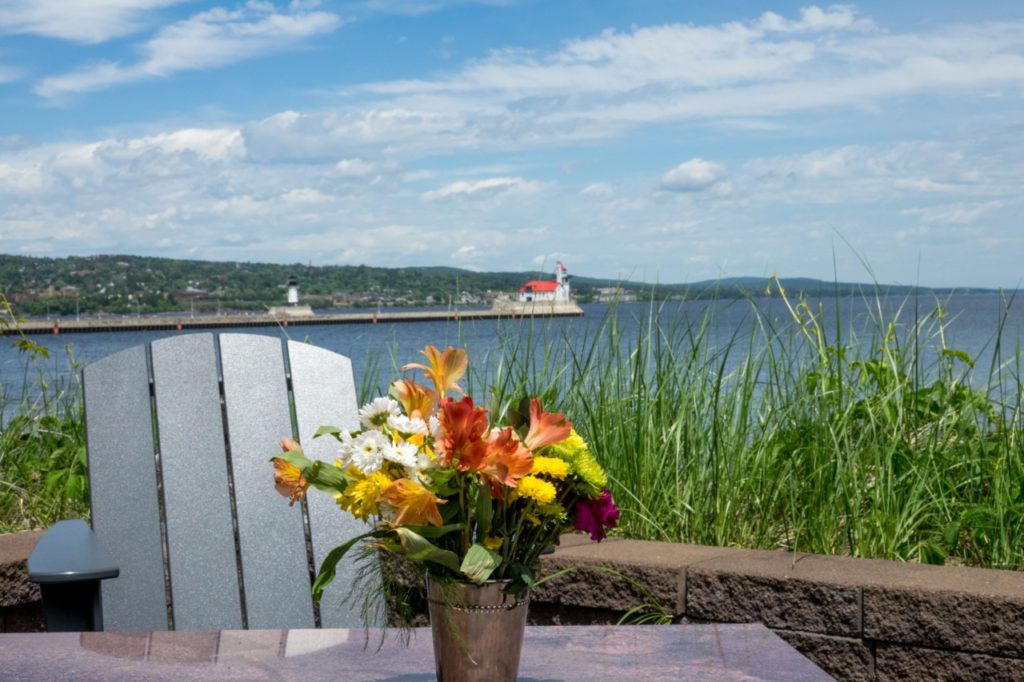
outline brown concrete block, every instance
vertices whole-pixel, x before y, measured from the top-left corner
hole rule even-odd
[[[685,613],[687,567],[713,557],[727,556],[740,550],[609,538],[603,542],[563,543],[553,555],[543,557],[541,575],[545,576],[570,567],[574,570],[537,588],[531,596],[534,601],[624,612],[653,599],[673,617]]]
[[[870,562],[880,565],[872,581],[864,589],[864,637],[903,644],[1024,658],[1024,572],[958,567],[943,567],[887,562]]]
[[[750,550],[739,550],[729,557],[713,559],[691,566],[687,574],[687,617],[720,622],[761,622],[774,629],[795,630],[849,637],[860,637],[862,631],[860,593],[858,582],[844,575],[841,568],[825,557],[795,553]]]
[[[982,682],[1015,682],[1024,679],[1024,660],[968,653],[908,647],[884,643],[877,643],[875,668],[877,678],[880,682],[924,679],[937,681],[964,682],[975,680]]]
[[[874,680],[874,654],[870,646],[860,639],[839,637],[783,630],[775,630],[776,634],[825,671],[838,680],[846,681]]]
[[[26,562],[29,555],[44,531],[31,531],[0,535],[0,607],[4,607],[35,602],[41,599],[38,586],[28,581]]]

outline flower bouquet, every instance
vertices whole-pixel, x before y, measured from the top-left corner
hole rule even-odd
[[[618,513],[607,487],[607,475],[563,414],[545,411],[537,398],[525,401],[496,421],[457,385],[469,366],[466,351],[449,347],[443,352],[430,345],[420,352],[428,362],[406,364],[402,371],[419,370],[429,379],[430,387],[402,377],[391,386],[390,396],[377,398],[359,410],[360,430],[352,433],[329,426],[320,427],[315,436],[331,435],[340,442],[339,455],[334,465],[307,459],[294,441],[282,440],[282,453],[273,457],[277,490],[295,502],[312,486],[333,494],[340,508],[360,519],[374,521],[371,529],[332,550],[322,563],[312,593],[318,601],[344,555],[362,540],[367,549],[397,554],[422,566],[427,572],[433,623],[435,603],[458,601],[459,612],[520,610],[523,625],[529,588],[535,583],[541,553],[569,529],[584,530],[599,542],[618,521]],[[456,586],[487,588],[498,604],[478,604],[479,596],[452,596]],[[457,633],[463,650],[469,644],[466,633]],[[438,627],[434,622],[436,657],[438,653]]]

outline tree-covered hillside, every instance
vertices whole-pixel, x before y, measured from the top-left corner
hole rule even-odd
[[[285,303],[286,284],[292,277],[299,282],[301,302],[317,308],[340,306],[445,305],[488,302],[500,294],[515,292],[528,279],[553,279],[553,272],[476,272],[448,267],[385,268],[365,266],[327,266],[186,260],[118,255],[54,258],[0,255],[0,291],[21,315],[93,313],[149,313],[182,310],[261,310]],[[772,283],[769,277],[738,277],[684,284],[652,284],[579,277],[572,277],[573,292],[578,301],[665,298],[729,298],[764,295]],[[875,293],[875,285],[834,282],[803,278],[782,278],[781,283],[789,292],[824,296]],[[904,286],[878,286],[878,293],[905,295],[916,289]],[[921,290],[941,293],[949,290]]]
[[[292,278],[298,280],[302,302],[319,308],[334,305],[360,306],[446,304],[453,302],[486,302],[499,293],[516,291],[526,279],[553,277],[550,273],[480,273],[443,267],[383,268],[363,266],[318,266],[236,262],[218,262],[115,255],[59,258],[42,258],[0,255],[0,291],[11,301],[18,312],[29,315],[45,313],[64,314],[103,312],[115,313],[168,311],[186,309],[257,309],[284,304],[287,281]]]

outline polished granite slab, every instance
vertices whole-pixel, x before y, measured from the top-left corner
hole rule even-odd
[[[414,629],[407,647],[396,631],[366,631],[358,629],[169,632],[0,634],[0,680],[302,680],[383,680],[395,682],[415,682],[435,680],[430,630]],[[761,624],[692,624],[660,626],[533,626],[527,627],[518,679],[551,682],[558,680],[762,680],[813,681],[833,679]]]

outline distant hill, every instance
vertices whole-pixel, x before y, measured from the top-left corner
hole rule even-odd
[[[303,302],[315,307],[417,305],[486,304],[501,292],[514,292],[528,279],[552,279],[551,272],[478,272],[443,266],[393,268],[205,261],[117,255],[53,258],[0,255],[0,293],[4,294],[20,314],[129,313],[148,313],[188,309],[264,309],[268,306],[283,304],[287,280],[297,278]],[[620,289],[638,298],[726,298],[764,295],[771,280],[767,277],[739,277],[680,284],[654,284],[601,278],[572,277],[574,295],[583,303],[595,298],[601,289]],[[952,290],[829,282],[806,278],[781,278],[781,284],[790,292],[811,295],[843,295],[878,291],[895,294],[923,291],[942,293]]]

